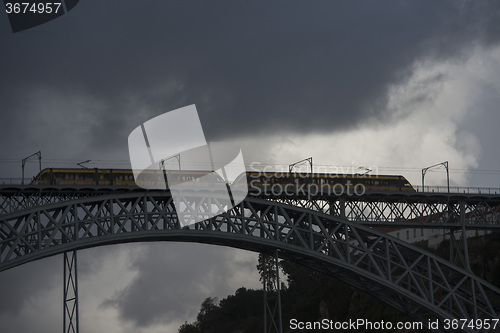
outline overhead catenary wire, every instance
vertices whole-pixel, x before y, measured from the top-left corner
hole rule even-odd
[[[500,175],[500,169],[484,169],[450,168],[450,173],[459,174],[473,174],[496,175]],[[370,165],[369,167],[379,171],[394,172],[421,172],[421,167],[395,166],[382,166]],[[107,165],[117,165],[130,166],[130,161],[121,159],[93,159],[88,164],[97,167],[103,167]],[[74,159],[43,158],[43,162],[45,166],[52,164],[56,166],[66,165],[65,166],[75,165],[83,160],[80,158]],[[313,169],[314,171],[323,169],[334,168],[345,170],[355,170],[360,167],[355,164],[348,165],[326,164],[315,164]],[[260,168],[265,168],[288,169],[288,164],[282,163],[275,163],[267,162],[263,163],[259,162],[255,163],[245,163],[244,167],[258,166]],[[5,164],[16,164],[20,163],[21,159],[15,158],[0,158],[0,165]],[[446,172],[445,168],[436,168],[438,169],[431,170],[428,172]],[[192,161],[191,164],[196,165]]]

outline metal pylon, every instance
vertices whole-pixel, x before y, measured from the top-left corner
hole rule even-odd
[[[265,263],[264,266],[263,291],[264,297],[264,333],[276,332],[283,333],[282,324],[281,301],[280,290],[279,265],[278,250],[276,249],[272,257],[264,254],[263,255]],[[267,265],[267,258],[271,258],[272,264]]]
[[[465,218],[465,205],[463,201],[459,204],[459,213],[458,211],[460,226],[462,226],[458,229],[450,229],[450,240],[449,244],[450,248],[450,262],[471,272],[469,257],[467,239],[467,232]],[[457,240],[456,236],[459,236]]]
[[[78,299],[77,267],[77,251],[74,250],[64,253],[64,296],[63,333],[79,333]]]
[[[459,267],[461,267],[468,271],[471,271],[468,250],[467,231],[463,229],[450,229],[449,234],[450,263]]]

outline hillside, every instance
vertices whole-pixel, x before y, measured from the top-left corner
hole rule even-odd
[[[290,319],[294,319],[304,322],[320,321],[325,318],[338,322],[342,322],[360,318],[376,322],[384,321],[393,323],[411,320],[379,300],[374,298],[328,276],[291,262],[281,261],[280,263],[288,284],[283,284],[282,294],[283,332],[311,332],[315,330],[307,330],[291,329]],[[178,333],[248,333],[261,332],[263,325],[263,290],[251,290],[244,288],[239,288],[234,294],[218,301],[214,298],[207,298],[201,306],[196,322],[190,324],[186,323],[180,327]],[[496,285],[500,285],[500,232],[496,232],[489,235],[469,239],[468,243],[471,268],[477,275]],[[444,242],[433,252],[446,258],[449,254],[449,242]],[[356,332],[368,332],[372,330],[356,330]],[[419,332],[417,329],[410,332]],[[390,332],[398,332],[396,329]]]

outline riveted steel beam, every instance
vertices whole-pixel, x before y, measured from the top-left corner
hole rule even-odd
[[[467,211],[474,203],[464,200],[461,207],[452,206],[447,215],[442,212],[440,199],[411,201],[393,198],[381,204],[381,199],[359,198],[357,207],[353,199],[345,198],[345,217],[290,205],[280,202],[249,197],[235,207],[220,215],[184,228],[180,226],[172,199],[167,191],[126,191],[104,193],[58,201],[49,200],[45,205],[32,198],[38,204],[25,209],[19,209],[0,215],[0,271],[34,260],[52,255],[89,247],[135,241],[153,241],[164,240],[201,242],[235,247],[265,253],[279,248],[279,256],[331,275],[375,296],[411,317],[426,323],[431,317],[441,320],[453,318],[498,318],[500,290],[476,276],[469,271],[411,245],[347,218],[356,214],[368,220],[375,216],[382,218],[388,209],[396,210],[404,219],[419,214],[431,214],[436,218],[447,218],[449,223],[455,223],[458,228],[473,217],[489,218],[494,215],[497,207],[493,201],[476,200],[481,205]],[[331,208],[337,204],[330,200]],[[451,206],[457,204],[450,199]],[[430,219],[427,215],[423,215],[423,219]]]

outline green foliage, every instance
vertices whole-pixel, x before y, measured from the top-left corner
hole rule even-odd
[[[500,286],[500,232],[496,231],[484,236],[480,236],[469,238],[467,241],[470,267],[473,273],[496,286]],[[428,250],[431,252],[438,255],[448,261],[450,257],[450,241],[445,239],[436,250]]]
[[[277,277],[275,265],[275,257],[266,254],[259,253],[257,269],[260,276],[259,281],[263,283],[265,278],[266,285],[270,286],[274,286]]]
[[[178,331],[178,333],[199,333],[200,331],[196,325],[194,324],[188,324],[186,321],[185,323],[181,325]]]
[[[197,317],[197,326],[201,332],[216,332],[212,330],[216,326],[217,318],[217,313],[219,309],[216,298],[208,297],[202,303],[200,311]]]
[[[263,294],[262,291],[249,290],[242,287],[237,290],[235,295],[231,295],[217,303],[215,298],[208,298],[203,301],[196,323],[190,324],[184,323],[179,330],[179,333],[217,333],[221,332],[236,333],[251,333],[261,331],[263,326],[262,317],[263,310],[262,305]]]
[[[372,296],[359,292],[354,288],[329,276],[291,262],[282,262],[282,266],[287,276],[288,282],[288,289],[283,292],[282,297],[283,303],[283,322],[285,327],[293,317],[300,321],[318,321],[326,318],[336,321],[348,321],[349,319],[368,318],[373,321],[378,321],[382,320],[395,322],[409,320],[398,312]]]
[[[390,321],[394,323],[401,321],[412,321],[384,303],[378,300],[328,276],[291,262],[281,261],[280,265],[287,281],[287,287],[283,286],[281,293],[284,331],[287,331],[289,320],[293,318],[302,321],[317,321],[325,318],[337,321],[347,321],[351,319],[365,318],[374,321]],[[236,292],[217,303],[216,298],[208,298],[203,302],[196,322],[192,324],[184,323],[178,333],[250,333],[263,331],[263,290],[249,290],[245,288],[239,288]],[[473,272],[500,287],[500,232],[496,232],[487,236],[472,238],[468,240],[470,262]],[[263,269],[274,267],[274,258],[270,257],[259,256],[259,263],[258,267],[263,282]],[[449,242],[444,242],[441,246],[433,252],[447,258],[449,254]]]

